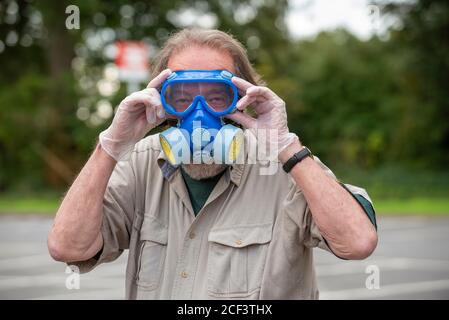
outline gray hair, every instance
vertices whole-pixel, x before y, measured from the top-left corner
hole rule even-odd
[[[159,53],[153,62],[151,70],[153,77],[157,75],[167,67],[169,59],[172,55],[177,53],[189,47],[196,46],[204,46],[221,51],[225,51],[230,54],[234,62],[236,76],[242,78],[255,85],[263,85],[265,84],[260,75],[255,70],[248,58],[246,50],[242,44],[230,34],[222,31],[213,29],[187,28],[179,31],[171,35],[167,40]]]

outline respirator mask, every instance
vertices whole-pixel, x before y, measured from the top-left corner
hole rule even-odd
[[[187,70],[173,72],[163,84],[160,92],[162,105],[167,113],[178,118],[177,127],[172,127],[160,133],[159,137],[161,146],[170,164],[175,165],[193,163],[218,163],[231,164],[236,162],[240,155],[244,140],[242,129],[224,122],[222,117],[235,111],[238,98],[238,90],[231,80],[233,74],[225,70]]]

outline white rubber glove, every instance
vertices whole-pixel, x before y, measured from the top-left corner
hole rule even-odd
[[[269,159],[263,160],[273,160],[289,145],[298,139],[297,135],[289,132],[287,121],[287,116],[285,102],[267,87],[256,86],[238,77],[233,77],[232,81],[236,86],[243,97],[237,102],[237,109],[242,111],[251,104],[257,114],[257,118],[254,118],[247,114],[238,111],[225,117],[241,124],[252,132],[258,140],[258,144],[265,143],[270,153]],[[266,137],[265,142],[260,139]]]
[[[158,89],[171,73],[171,70],[167,69],[163,71],[148,84],[147,88],[141,91],[135,92],[125,98],[120,104],[109,128],[99,134],[99,139],[102,149],[117,161],[127,160],[135,144],[144,137],[146,133],[161,123],[165,120],[165,112],[162,106]]]

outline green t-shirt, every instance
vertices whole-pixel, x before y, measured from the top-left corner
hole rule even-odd
[[[208,179],[198,180],[193,179],[185,172],[181,168],[182,175],[184,179],[195,216],[196,216],[206,202],[209,196],[223,174],[221,173],[214,177]],[[363,208],[365,212],[368,216],[373,225],[377,228],[376,218],[374,209],[369,201],[360,195],[351,193],[353,196]]]
[[[196,216],[206,202],[209,196],[223,174],[223,172],[211,178],[199,180],[196,180],[192,178],[181,168],[182,175],[184,179],[195,216]]]

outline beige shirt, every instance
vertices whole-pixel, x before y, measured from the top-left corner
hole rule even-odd
[[[313,248],[318,247],[330,251],[314,222],[306,201],[301,191],[290,176],[284,172],[280,166],[274,175],[260,175],[262,164],[233,165],[228,168],[213,190],[204,206],[195,217],[181,171],[169,165],[160,147],[158,136],[154,134],[137,143],[129,161],[118,163],[110,179],[104,199],[104,214],[102,228],[104,247],[99,259],[75,263],[83,273],[91,270],[98,264],[115,260],[124,250],[130,249],[126,274],[126,298],[133,299],[318,299],[318,292],[313,261]],[[371,201],[364,190],[350,185],[345,185],[352,193],[359,194]],[[333,177],[333,173],[316,158],[322,168]],[[254,143],[247,135],[247,144]]]

